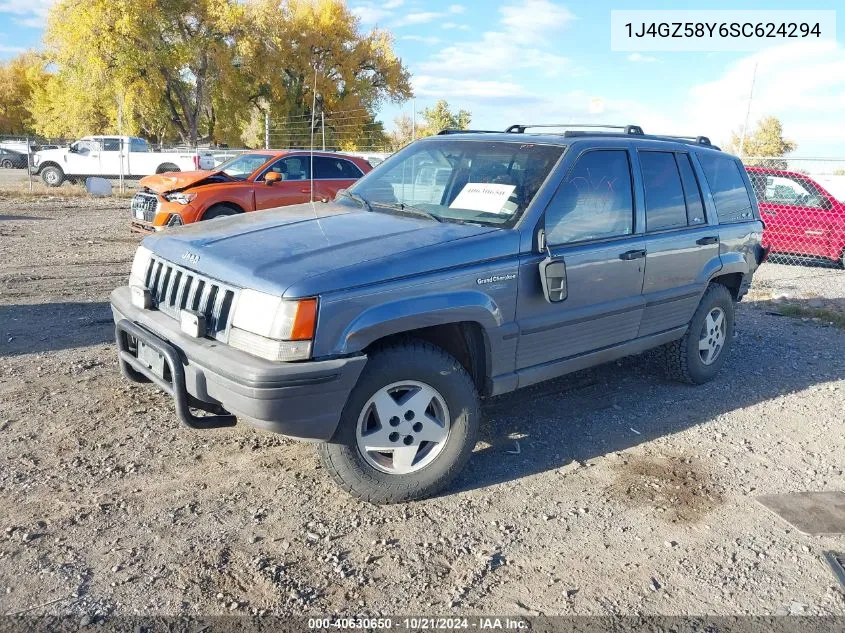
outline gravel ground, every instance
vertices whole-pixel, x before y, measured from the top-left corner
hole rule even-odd
[[[845,550],[845,536],[811,537],[800,534],[755,502],[757,495],[808,490],[844,490],[845,331],[814,322],[775,315],[771,297],[785,291],[796,301],[843,298],[845,272],[814,267],[764,265],[752,299],[739,307],[734,353],[722,374],[711,384],[695,388],[668,382],[652,356],[627,359],[486,402],[483,437],[467,470],[447,494],[422,502],[390,507],[370,507],[339,493],[322,471],[312,447],[246,427],[194,433],[179,426],[168,398],[151,387],[131,385],[118,376],[107,294],[126,279],[137,238],[128,233],[126,200],[44,197],[34,200],[0,195],[0,497],[0,613],[69,614],[377,613],[644,614],[845,614],[845,595],[819,556],[825,549]]]

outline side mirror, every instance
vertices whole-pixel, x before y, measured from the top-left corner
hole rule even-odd
[[[540,278],[545,298],[550,303],[560,302],[566,299],[568,295],[566,269],[565,262],[560,259],[554,259],[547,257],[539,263]]]
[[[277,172],[271,172],[266,173],[264,178],[265,184],[269,186],[273,184],[282,180],[282,176]]]

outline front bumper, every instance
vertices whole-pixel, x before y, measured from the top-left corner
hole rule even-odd
[[[122,371],[130,380],[151,381],[173,396],[180,420],[195,429],[234,425],[234,419],[226,416],[227,412],[263,429],[310,441],[329,441],[337,427],[343,407],[366,362],[364,355],[329,360],[292,363],[276,363],[252,356],[211,339],[197,339],[182,333],[177,321],[156,310],[142,310],[132,305],[128,287],[120,287],[111,294],[111,306],[115,322],[119,359]],[[132,353],[131,339],[139,339],[164,357],[165,373],[159,376]],[[191,406],[215,412],[215,416],[194,416],[190,411]]]

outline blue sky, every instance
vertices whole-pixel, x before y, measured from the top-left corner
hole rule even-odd
[[[473,127],[498,129],[515,122],[588,122],[640,124],[648,132],[709,135],[715,142],[727,142],[731,131],[742,128],[753,70],[758,65],[750,121],[772,113],[782,119],[787,136],[798,142],[798,156],[845,156],[845,49],[840,41],[777,45],[755,53],[628,53],[610,51],[610,9],[632,7],[603,0],[576,3],[546,0],[348,0],[364,28],[383,27],[395,33],[395,49],[412,72],[418,112],[441,97],[473,113]],[[40,43],[44,16],[52,0],[0,0],[0,56],[5,57]],[[795,2],[711,2],[707,9],[796,9]],[[396,114],[413,112],[411,101],[402,106],[386,105],[380,114],[389,129]],[[660,9],[703,8],[700,3],[648,2],[636,8]],[[817,2],[804,9],[833,9],[834,3]]]

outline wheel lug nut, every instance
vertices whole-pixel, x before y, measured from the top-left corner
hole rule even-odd
[[[391,426],[395,427],[399,425],[400,423],[400,418],[396,416],[394,416],[390,418],[389,423]]]
[[[404,417],[406,421],[410,421],[414,419],[415,415],[413,411],[409,410],[405,412]]]
[[[400,437],[399,433],[395,432],[394,432],[389,435],[389,440],[392,442],[397,442],[400,438]]]
[[[422,431],[423,426],[421,422],[416,422],[413,426],[412,428],[414,432],[418,433]]]
[[[404,437],[403,442],[406,446],[410,446],[413,442],[414,438],[410,435],[408,435]]]

